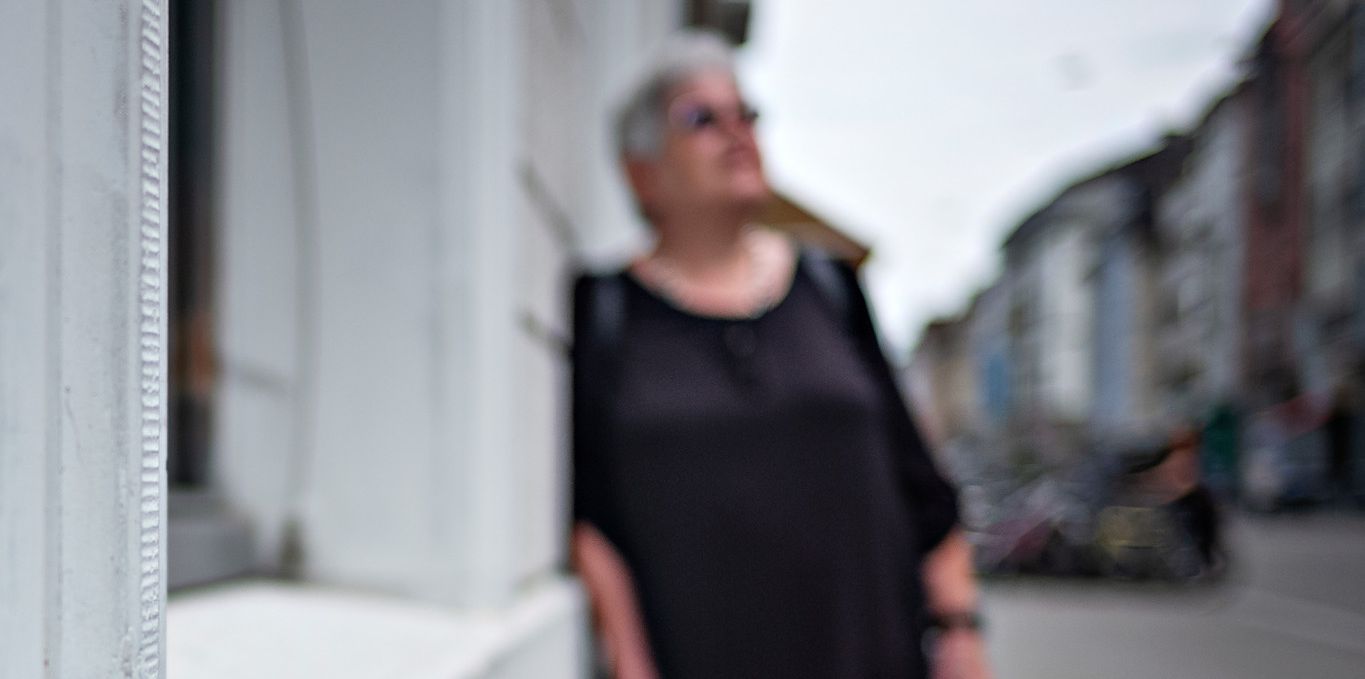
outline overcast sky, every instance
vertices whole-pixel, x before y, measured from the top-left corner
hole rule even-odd
[[[995,278],[999,242],[1019,220],[1072,180],[1154,143],[1168,129],[1187,127],[1237,76],[1237,62],[1271,16],[1269,0],[840,0],[760,0],[754,3],[750,40],[741,61],[742,79],[763,115],[760,131],[773,184],[875,248],[867,278],[885,336],[893,347],[904,351],[928,318],[961,310],[973,292]]]

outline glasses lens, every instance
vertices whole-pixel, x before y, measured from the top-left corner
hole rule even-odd
[[[699,131],[717,126],[721,122],[722,114],[718,109],[706,104],[688,104],[674,109],[673,122],[680,128],[689,132]],[[746,126],[751,125],[756,121],[759,115],[757,110],[748,104],[740,104],[734,113],[734,121]],[[724,119],[729,120],[730,110],[726,109],[724,113]]]
[[[700,130],[714,125],[716,121],[716,114],[712,109],[706,106],[698,105],[684,107],[679,117],[681,123],[685,130]]]

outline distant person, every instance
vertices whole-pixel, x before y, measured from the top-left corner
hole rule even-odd
[[[1172,436],[1168,457],[1159,468],[1166,476],[1166,481],[1175,496],[1169,506],[1197,548],[1203,567],[1201,574],[1208,575],[1221,571],[1223,565],[1221,513],[1215,496],[1201,478],[1199,460],[1202,440],[1193,426],[1182,426]]]
[[[1328,455],[1326,486],[1334,501],[1340,504],[1355,501],[1355,484],[1353,427],[1354,423],[1353,401],[1349,390],[1343,386],[1336,390],[1329,410],[1325,418],[1323,426],[1327,441]]]
[[[957,524],[956,493],[934,468],[885,363],[855,272],[754,224],[769,195],[754,131],[756,114],[737,87],[728,45],[710,34],[686,33],[672,39],[617,116],[617,148],[639,209],[652,227],[656,246],[621,272],[579,278],[574,287],[574,562],[587,588],[607,663],[614,678],[709,679],[987,677],[984,646],[976,628],[977,597],[968,544]]]
[[[1203,430],[1203,471],[1210,488],[1221,501],[1232,502],[1237,499],[1237,487],[1240,447],[1239,431],[1241,424],[1240,410],[1233,403],[1224,401],[1215,406],[1208,417]]]
[[[1188,568],[1178,567],[1170,574],[1182,577],[1208,576],[1220,574],[1226,565],[1222,531],[1221,510],[1213,494],[1201,479],[1199,456],[1200,438],[1194,426],[1184,425],[1175,428],[1170,435],[1140,456],[1130,468],[1137,481],[1134,491],[1144,499],[1144,503],[1167,512],[1183,539],[1170,546],[1188,545],[1194,549],[1199,563]]]

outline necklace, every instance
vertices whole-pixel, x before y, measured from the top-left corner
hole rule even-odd
[[[780,269],[786,265],[783,248],[787,245],[778,237],[751,226],[745,228],[740,237],[747,274],[743,287],[722,294],[694,283],[666,258],[657,255],[641,261],[638,271],[642,275],[638,277],[657,293],[678,307],[693,312],[737,318],[754,319],[776,306],[784,292]]]

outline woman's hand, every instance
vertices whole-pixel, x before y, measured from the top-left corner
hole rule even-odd
[[[971,546],[962,530],[957,527],[925,558],[923,573],[928,609],[931,614],[947,618],[975,617],[972,612],[978,610],[979,598],[972,567]],[[927,649],[930,655],[931,675],[932,679],[988,679],[991,675],[984,641],[974,621],[969,624],[951,624],[937,633],[932,648]]]
[[[633,579],[627,565],[611,543],[595,527],[580,521],[574,528],[571,547],[572,560],[588,593],[595,623],[611,675],[615,679],[659,679],[652,657],[635,593]]]
[[[984,640],[978,631],[964,628],[943,631],[935,638],[933,648],[930,649],[931,675],[932,679],[990,679],[991,675]]]

